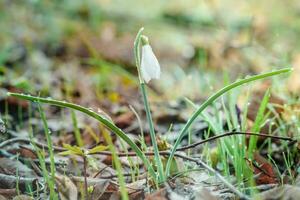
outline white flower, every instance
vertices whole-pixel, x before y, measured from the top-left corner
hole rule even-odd
[[[151,46],[148,44],[142,46],[141,66],[141,73],[142,77],[147,84],[151,79],[159,79],[161,71],[160,70],[160,66],[158,61],[152,50]]]

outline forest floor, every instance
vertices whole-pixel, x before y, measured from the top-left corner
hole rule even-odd
[[[149,199],[189,199],[204,200],[227,199],[300,199],[300,161],[299,157],[300,115],[300,57],[299,22],[300,4],[296,1],[272,1],[272,9],[269,1],[236,2],[232,0],[205,2],[173,0],[171,4],[163,1],[90,1],[71,0],[55,1],[4,1],[0,3],[0,199]],[[134,51],[134,42],[140,27],[145,27],[143,34],[149,38],[150,44],[161,66],[161,76],[144,85],[140,84]],[[151,120],[146,117],[151,113]]]

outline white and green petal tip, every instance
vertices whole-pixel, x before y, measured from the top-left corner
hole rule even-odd
[[[141,66],[141,73],[143,80],[147,83],[152,79],[159,79],[160,77],[161,72],[160,65],[150,45],[149,44],[148,39],[145,35],[141,37],[142,45]]]

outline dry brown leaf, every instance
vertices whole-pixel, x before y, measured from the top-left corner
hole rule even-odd
[[[122,129],[127,127],[131,125],[134,119],[134,114],[131,112],[127,112],[125,113],[124,113],[120,115],[114,119],[115,124],[120,128],[122,128]]]
[[[100,200],[104,199],[108,199],[109,194],[105,194],[107,191],[108,187],[110,184],[110,182],[108,181],[101,183],[95,185],[93,191],[92,195],[92,199],[96,199]]]
[[[131,199],[143,199],[144,197],[144,189],[146,186],[146,179],[141,179],[127,185],[129,197]]]
[[[20,145],[19,147],[21,148],[9,150],[10,153],[14,154],[18,154],[22,157],[28,158],[29,160],[29,158],[33,159],[37,159],[37,157],[34,151],[26,146]]]
[[[37,177],[36,173],[21,162],[19,161],[7,158],[0,158],[0,173],[8,175],[14,175],[14,176],[18,173],[19,176],[22,177],[33,178]]]
[[[255,163],[256,164],[252,163],[252,168],[255,174],[259,176],[257,177],[256,181],[257,185],[270,184],[277,184],[279,180],[278,179],[276,175],[275,170],[272,164],[259,154],[255,152],[254,157]]]
[[[25,195],[19,195],[15,197],[14,196],[13,200],[33,200],[33,198],[29,196]]]
[[[201,188],[201,189],[195,192],[195,200],[218,200],[218,198],[216,196],[212,195],[210,191],[209,190],[205,188]]]
[[[58,186],[59,194],[60,198],[63,200],[76,200],[78,197],[78,191],[76,186],[68,177],[56,174],[56,182]]]
[[[4,196],[0,195],[0,200],[7,200]]]
[[[299,200],[300,196],[300,188],[298,187],[293,186],[289,185],[283,185],[283,186],[266,191],[259,194],[255,197],[254,196],[254,200]]]
[[[11,189],[2,189],[0,188],[0,200],[3,200],[1,197],[6,198],[4,199],[9,198],[10,198],[16,195],[17,193],[16,189],[15,188]],[[5,196],[2,196],[3,195]]]
[[[153,193],[150,194],[145,197],[145,200],[168,200],[167,195],[167,190],[166,188],[162,188],[158,190]]]

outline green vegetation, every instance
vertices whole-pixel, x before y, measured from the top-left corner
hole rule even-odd
[[[300,77],[299,6],[297,1],[210,1],[181,0],[167,1],[146,1],[50,0],[11,1],[3,0],[0,4],[0,102],[0,199],[22,198],[43,199],[148,199],[243,199],[298,198],[300,170],[299,148],[300,116]]]

